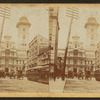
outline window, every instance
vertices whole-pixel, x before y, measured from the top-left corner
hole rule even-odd
[[[12,61],[13,65],[14,63],[14,58]]]
[[[77,60],[74,60],[74,64],[77,64]]]
[[[86,60],[85,63],[86,65]]]
[[[21,65],[21,61],[20,59],[20,63]]]
[[[23,36],[23,39],[25,39],[25,33]]]
[[[70,52],[69,51],[68,56],[70,56]]]
[[[7,59],[6,61],[8,65],[9,61],[9,60]]]
[[[18,65],[18,60],[16,62]]]
[[[78,44],[78,47],[80,47],[80,44]]]
[[[18,67],[16,67],[16,70],[18,70]]]
[[[68,59],[68,64],[70,64],[70,59]]]
[[[82,57],[82,52],[80,52],[80,56]]]
[[[77,44],[75,44],[75,48],[77,48]]]
[[[11,54],[14,56],[14,53]]]
[[[9,47],[8,43],[7,45],[7,49]]]
[[[49,38],[50,42],[52,39],[50,36]]]
[[[81,59],[81,63],[82,65],[82,61]]]
[[[78,50],[74,50],[73,54],[76,55],[78,55]]]

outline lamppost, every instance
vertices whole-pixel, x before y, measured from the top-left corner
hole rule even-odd
[[[79,12],[78,8],[74,7],[67,7],[67,11],[66,15],[67,17],[71,17],[70,26],[69,27],[69,31],[67,39],[67,43],[65,51],[64,62],[63,71],[62,76],[62,80],[65,80],[65,72],[66,62],[68,49],[70,37],[72,25],[73,19],[78,19],[78,16]]]

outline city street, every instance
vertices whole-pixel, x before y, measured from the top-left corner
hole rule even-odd
[[[67,79],[64,87],[64,91],[62,92],[73,93],[83,93],[81,92],[90,93],[95,93],[100,92],[100,82],[95,80],[94,78],[91,80],[80,80],[82,79],[78,80],[77,78],[73,79]]]
[[[48,85],[37,82],[32,81],[28,81],[25,77],[23,80],[19,79],[21,80],[17,79],[13,79],[5,78],[6,79],[0,78],[0,92],[3,92],[1,93],[6,92],[6,93],[9,92],[25,92],[29,93],[33,92],[31,93],[36,92],[48,92]]]

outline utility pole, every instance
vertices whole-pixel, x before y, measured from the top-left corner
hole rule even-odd
[[[73,19],[78,19],[79,9],[75,7],[67,7],[67,11],[66,15],[67,17],[71,17],[70,26],[69,27],[69,31],[67,39],[66,49],[65,50],[64,63],[63,67],[62,80],[65,80],[65,72],[66,62],[68,49],[70,37],[72,25]]]
[[[3,17],[1,28],[0,37],[0,46],[2,41],[2,36],[4,27],[5,19],[7,19],[5,18],[10,19],[9,16],[10,18],[10,14],[11,8],[7,7],[0,7],[0,17]]]
[[[57,60],[58,48],[58,37],[59,25],[58,19],[59,11],[59,6],[57,9],[57,24],[56,29],[55,42],[55,50],[54,63],[54,72],[55,76],[54,74],[55,78],[54,80],[55,80],[58,72],[56,71],[58,71],[57,66]]]

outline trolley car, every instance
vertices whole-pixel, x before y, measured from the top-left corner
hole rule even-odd
[[[96,81],[100,81],[100,70],[96,70],[94,73],[94,78],[95,76]]]
[[[49,66],[48,65],[46,66],[38,66],[31,68],[28,69],[26,73],[26,76],[28,80],[33,81],[39,82],[47,84],[49,84]]]

